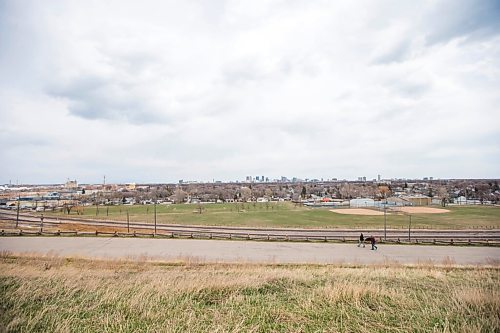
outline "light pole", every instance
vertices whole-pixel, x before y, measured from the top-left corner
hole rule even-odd
[[[411,242],[411,215],[409,215],[409,220],[408,235],[408,241]]]
[[[157,228],[157,224],[156,209],[156,201],[155,199],[154,206],[154,233],[156,236]]]
[[[20,194],[18,197],[17,205],[17,209],[16,224],[16,228],[18,228],[19,218],[20,202]]]
[[[384,206],[384,241],[386,241],[386,224],[387,220],[386,215],[387,208],[388,207]]]
[[[127,233],[130,233],[129,224],[129,212],[127,208]]]

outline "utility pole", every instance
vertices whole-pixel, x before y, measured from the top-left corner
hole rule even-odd
[[[156,208],[156,201],[155,199],[154,206],[154,233],[156,236],[157,228],[157,223]]]
[[[97,216],[99,212],[98,205],[97,196],[95,191],[94,194],[94,199],[96,206],[96,216]]]
[[[19,222],[19,218],[20,202],[20,195],[18,195],[17,208],[16,226],[17,229],[18,227]]]
[[[409,215],[409,220],[408,235],[408,241],[411,242],[411,215]]]
[[[127,208],[127,233],[130,233],[129,224],[129,212]]]
[[[386,224],[387,220],[386,215],[387,208],[388,207],[384,206],[384,242],[386,239]]]

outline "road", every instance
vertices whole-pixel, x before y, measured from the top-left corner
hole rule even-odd
[[[379,250],[371,251],[369,246],[359,248],[354,244],[264,242],[244,241],[195,240],[183,239],[159,239],[88,237],[0,237],[0,250],[20,254],[53,255],[67,257],[103,258],[110,259],[135,259],[144,257],[155,260],[168,261],[177,261],[247,263],[281,263],[351,264],[377,264],[394,263],[407,264],[430,263],[438,264],[451,263],[462,265],[487,265],[500,263],[500,248],[496,247],[419,246],[397,245],[387,245],[379,244]]]

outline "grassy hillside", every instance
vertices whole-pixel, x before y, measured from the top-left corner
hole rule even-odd
[[[248,203],[244,204],[213,204],[201,205],[203,213],[199,214],[197,205],[180,204],[176,205],[157,205],[157,223],[213,225],[275,227],[304,227],[317,228],[340,227],[383,227],[384,216],[368,216],[335,214],[328,209],[303,207],[288,203]],[[412,214],[412,226],[417,227],[446,228],[464,228],[476,226],[487,226],[500,227],[500,207],[482,206],[470,206],[466,207],[446,207],[452,212],[444,214]],[[150,205],[138,205],[136,206],[100,206],[97,212],[95,207],[84,207],[83,216],[89,218],[110,219],[126,221],[126,214],[128,209],[130,221],[154,223],[154,207]],[[387,214],[388,227],[399,228],[407,228],[409,217],[404,215]],[[71,215],[77,216],[74,211]],[[50,215],[46,211],[45,215]]]
[[[500,270],[496,268],[410,267],[365,267],[242,265],[159,264],[143,262],[113,262],[42,258],[17,258],[4,255],[0,260],[0,326],[4,331],[55,332],[67,331],[78,332],[142,332],[151,331],[178,332],[353,332],[428,332],[433,331],[472,332],[495,332],[500,330],[498,311],[500,307]]]

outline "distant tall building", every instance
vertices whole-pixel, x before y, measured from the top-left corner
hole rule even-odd
[[[65,187],[68,188],[77,188],[78,186],[78,184],[76,180],[69,180],[65,183]]]
[[[378,174],[378,179],[379,183],[381,179],[381,175],[379,174]]]

